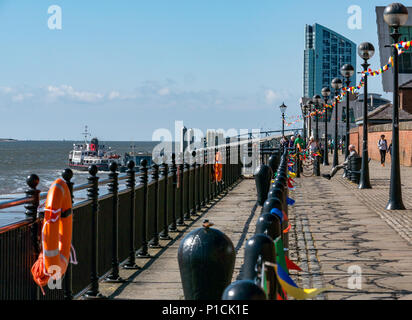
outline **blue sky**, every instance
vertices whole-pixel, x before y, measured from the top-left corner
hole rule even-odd
[[[57,1],[33,0],[0,1],[0,53],[2,57],[0,67],[0,138],[9,138],[44,140],[81,139],[84,125],[88,125],[93,135],[103,140],[151,140],[153,132],[159,128],[168,128],[174,133],[175,120],[183,120],[186,126],[202,129],[245,129],[250,128],[279,129],[281,125],[279,107],[284,101],[288,108],[288,116],[300,114],[298,101],[302,94],[304,35],[304,24],[320,23],[358,43],[369,40],[378,48],[375,7],[390,4],[384,1],[291,0],[287,1],[263,0],[207,0],[202,1],[186,0],[134,0],[112,1],[73,0]],[[348,9],[352,4],[362,7],[362,30],[352,30],[347,27]],[[49,30],[47,23],[49,18],[48,9],[50,5],[59,5],[62,10],[62,30]],[[370,92],[382,92],[379,76],[369,80]],[[379,52],[371,61],[373,69],[379,67]]]

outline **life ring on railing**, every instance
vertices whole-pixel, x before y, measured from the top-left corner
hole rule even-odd
[[[222,160],[220,152],[219,151],[216,153],[215,164],[215,168],[214,172],[215,176],[215,181],[217,182],[221,182],[222,178],[222,168],[223,166],[221,162],[222,162]]]
[[[52,275],[54,280],[59,280],[66,271],[70,260],[70,255],[72,236],[72,202],[70,190],[64,180],[60,178],[54,181],[48,192],[45,204],[43,225],[42,223],[41,238],[42,250],[37,260],[34,264],[31,269],[34,281],[39,285],[44,295],[43,287],[47,284]]]

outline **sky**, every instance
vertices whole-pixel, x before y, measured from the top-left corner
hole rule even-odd
[[[174,135],[176,121],[182,121],[186,127],[201,129],[252,129],[277,130],[281,128],[281,117],[279,107],[283,102],[288,106],[287,118],[300,114],[299,99],[302,95],[304,36],[305,24],[319,23],[341,34],[358,44],[367,40],[378,47],[375,6],[386,6],[390,2],[363,0],[354,1],[322,0],[311,1],[295,0],[284,1],[266,0],[197,0],[124,0],[120,1],[108,0],[51,0],[0,0],[0,138],[12,138],[24,140],[80,140],[86,124],[93,135],[105,141],[122,141],[151,140],[156,129],[167,128]],[[356,5],[362,9],[362,29],[348,28],[348,20],[353,14],[348,13],[348,7]],[[61,7],[61,29],[50,29],[48,23],[54,12],[48,13],[49,7],[54,5]],[[369,79],[369,92],[383,93],[380,76]],[[380,67],[378,49],[371,63],[373,69]],[[358,71],[361,62],[358,58]]]

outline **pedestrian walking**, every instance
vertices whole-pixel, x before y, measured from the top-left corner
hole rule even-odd
[[[381,135],[381,137],[379,140],[377,145],[380,152],[381,158],[381,166],[383,167],[385,166],[386,154],[388,151],[388,144],[386,138],[385,140],[385,135]]]

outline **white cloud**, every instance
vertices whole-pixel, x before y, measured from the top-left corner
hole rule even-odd
[[[265,99],[268,104],[270,104],[280,99],[281,98],[279,94],[276,92],[270,89],[269,89],[265,91]]]
[[[170,89],[166,87],[164,88],[163,88],[159,90],[158,89],[158,94],[161,96],[169,95],[170,93]]]
[[[79,91],[75,90],[72,86],[65,85],[57,86],[47,86],[47,94],[48,98],[54,99],[61,98],[67,98],[71,100],[82,102],[91,103],[99,102],[103,100],[104,94],[86,91]]]

